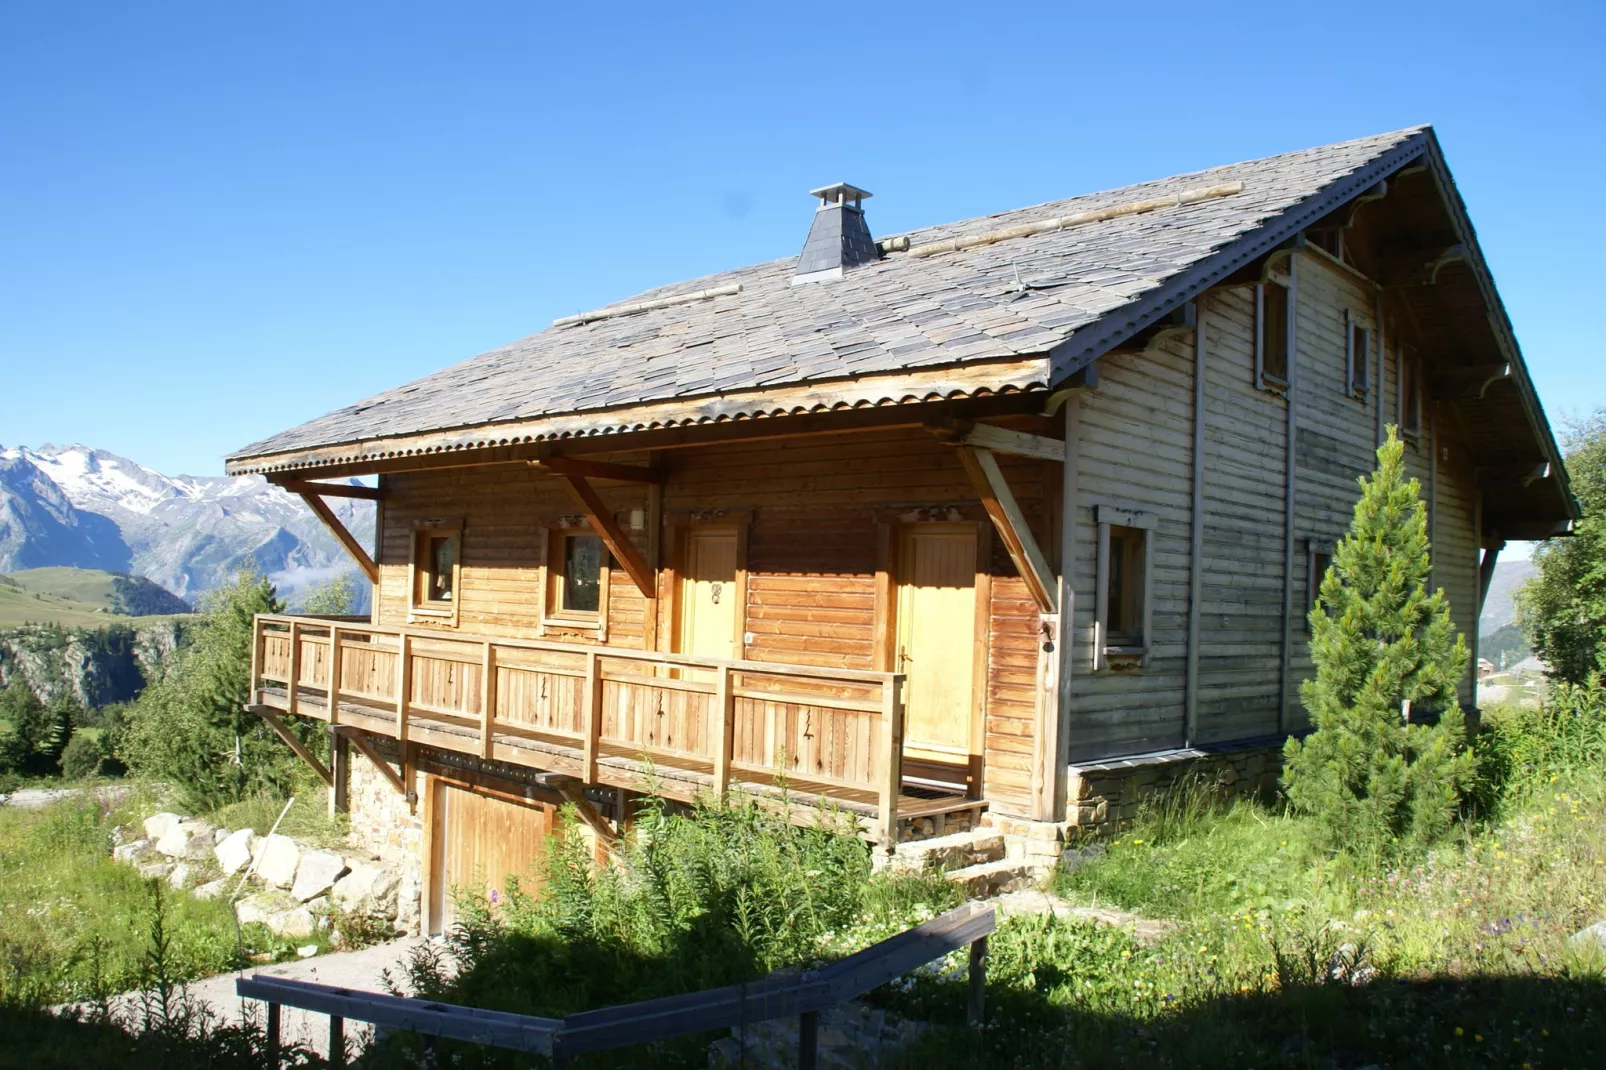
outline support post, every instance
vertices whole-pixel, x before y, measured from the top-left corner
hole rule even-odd
[[[1072,684],[1076,649],[1076,562],[1079,527],[1079,475],[1081,390],[1071,392],[1064,402],[1065,434],[1061,497],[1060,591],[1058,620],[1059,672],[1056,715],[1046,725],[1052,729],[1052,748],[1045,735],[1045,758],[1052,761],[1052,769],[1045,772],[1045,786],[1052,794],[1053,820],[1064,820],[1067,804],[1065,780],[1071,736],[1070,720],[1074,709]]]
[[[350,745],[347,737],[333,726],[328,729],[332,777],[331,790],[329,796],[329,813],[331,817],[337,814],[349,812],[350,754]]]
[[[493,643],[487,640],[483,645],[481,671],[480,701],[481,705],[481,749],[480,758],[489,760],[493,756],[496,691],[496,651]]]
[[[582,719],[584,735],[582,761],[582,781],[587,784],[595,783],[597,778],[597,762],[601,730],[602,680],[599,657],[596,651],[588,651],[586,655],[586,673],[582,698]]]
[[[816,1070],[818,1057],[818,1035],[819,1011],[808,1011],[799,1016],[799,1048],[798,1065],[801,1070]]]
[[[969,945],[968,995],[967,1002],[967,1022],[974,1027],[982,1027],[985,1019],[985,986],[986,962],[988,951],[988,939],[984,934]]]
[[[716,670],[716,690],[713,697],[712,712],[715,718],[714,791],[716,798],[724,800],[729,789],[734,732],[734,700],[731,668],[727,665]]]
[[[1197,308],[1194,344],[1194,374],[1190,570],[1185,677],[1184,745],[1191,748],[1197,736],[1202,599],[1203,582],[1205,449],[1206,435],[1206,366],[1205,299],[1202,294],[1196,301]]]
[[[882,750],[886,768],[883,774],[879,803],[882,845],[890,851],[896,844],[898,803],[901,790],[901,770],[903,735],[903,689],[905,678],[903,673],[891,673],[884,678],[882,688]]]
[[[408,740],[408,726],[407,717],[411,679],[410,637],[407,633],[403,632],[398,634],[398,656],[396,682],[397,739],[404,747]]]
[[[299,622],[291,621],[289,631],[289,642],[290,646],[288,674],[286,713],[293,715],[298,714],[298,701],[300,658],[300,649]]]
[[[329,1026],[328,1061],[330,1067],[339,1070],[346,1066],[344,1032],[344,1017],[336,1015],[329,1015]]]
[[[258,705],[249,707],[250,711],[258,715],[282,741],[286,743],[328,786],[333,787],[333,776],[324,765],[301,741],[270,708]]]
[[[268,1002],[265,1029],[266,1054],[269,1067],[276,1070],[281,1066],[280,1050],[281,1020],[281,1005],[276,1002]]]

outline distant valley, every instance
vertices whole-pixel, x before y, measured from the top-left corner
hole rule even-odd
[[[0,448],[0,574],[55,567],[85,569],[142,577],[191,605],[249,559],[273,581],[281,597],[294,604],[309,588],[354,569],[344,551],[300,499],[268,484],[262,477],[210,477],[168,476],[116,454],[80,445]],[[336,498],[330,506],[358,538],[371,545],[375,509],[370,501]],[[16,598],[15,583],[10,593],[0,589],[0,600]],[[359,598],[366,600],[367,584],[358,583]]]

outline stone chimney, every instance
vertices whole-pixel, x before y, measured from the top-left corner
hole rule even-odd
[[[839,278],[847,270],[878,259],[879,252],[865,222],[862,202],[872,194],[843,182],[809,191],[820,200],[804,247],[799,256],[793,284]]]

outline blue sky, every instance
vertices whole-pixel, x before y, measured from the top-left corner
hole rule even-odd
[[[811,216],[807,188],[843,179],[872,190],[871,229],[885,233],[1427,121],[1435,123],[1554,423],[1606,403],[1606,369],[1599,332],[1606,220],[1599,203],[1606,166],[1606,8],[1599,3],[1326,5],[1302,15],[1287,3],[1095,5],[728,6],[343,3],[90,3],[17,0],[0,7],[0,444],[85,441],[171,473],[219,473],[222,454],[267,434],[539,329],[552,319],[670,281],[797,253]]]

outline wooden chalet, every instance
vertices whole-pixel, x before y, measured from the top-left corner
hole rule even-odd
[[[566,796],[602,829],[609,802],[649,788],[673,799],[737,791],[792,803],[801,821],[822,796],[883,841],[978,815],[1060,824],[1101,820],[1124,804],[1107,789],[1113,775],[1229,753],[1270,753],[1307,722],[1296,693],[1310,666],[1304,615],[1388,423],[1400,425],[1428,502],[1437,582],[1469,638],[1502,541],[1562,534],[1577,515],[1559,453],[1433,131],[1425,126],[876,239],[859,188],[823,187],[802,255],[675,285],[555,323],[540,333],[256,443],[227,459],[230,474],[260,473],[318,509],[374,586],[371,619],[264,616],[257,620],[251,708],[264,716],[324,719],[337,731],[335,780],[355,747],[408,802],[422,803],[423,851],[437,891],[452,876],[516,859]],[[323,505],[330,494],[377,498],[378,535],[372,555]],[[533,824],[507,819],[507,805],[538,814]],[[376,474],[377,488],[328,481]]]

